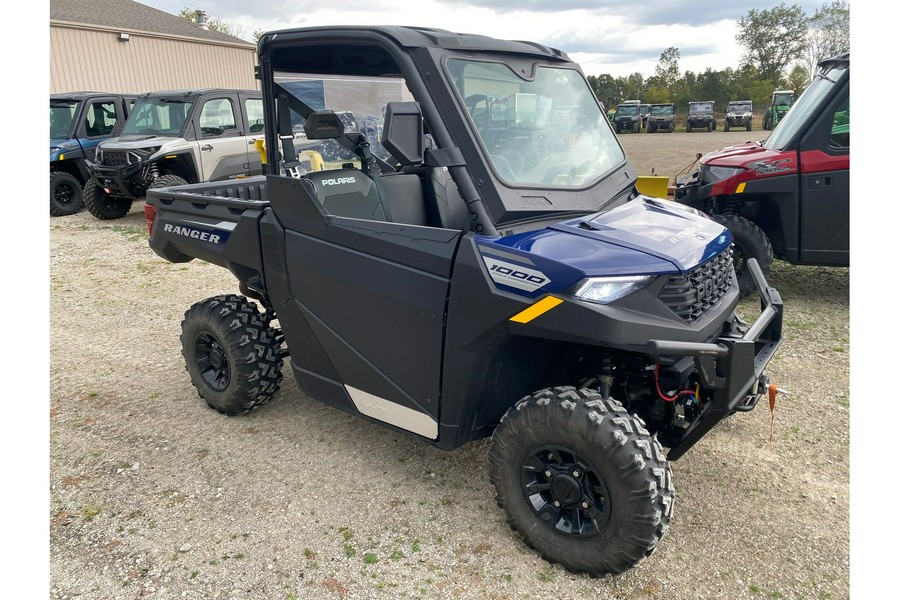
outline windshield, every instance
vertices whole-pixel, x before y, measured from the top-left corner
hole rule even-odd
[[[734,113],[742,113],[751,112],[751,103],[736,103],[730,105],[728,111]]]
[[[776,106],[781,105],[791,106],[793,102],[793,95],[790,93],[778,93],[773,96],[773,100],[772,104]]]
[[[670,105],[655,105],[651,107],[650,114],[652,116],[666,116],[672,114],[674,108]]]
[[[628,116],[633,116],[638,114],[638,106],[634,105],[619,105],[616,110],[617,115]]]
[[[763,144],[767,148],[780,150],[786,148],[796,136],[799,130],[804,126],[808,119],[817,109],[838,83],[849,77],[849,63],[837,63],[826,71],[819,73],[811,84],[796,101]]]
[[[522,79],[506,63],[451,59],[447,63],[454,84],[474,125],[475,130],[496,174],[505,182],[510,184],[570,187],[583,187],[597,180],[624,161],[624,153],[584,77],[577,70],[537,65],[530,80]],[[637,111],[638,106],[631,106],[630,110]]]
[[[708,114],[713,112],[713,102],[703,102],[701,103],[691,103],[689,106],[689,112],[697,114]]]
[[[193,104],[190,100],[155,98],[143,98],[136,102],[123,128],[122,135],[136,135],[179,136]]]
[[[50,138],[66,138],[71,137],[70,133],[78,102],[74,100],[50,100]]]

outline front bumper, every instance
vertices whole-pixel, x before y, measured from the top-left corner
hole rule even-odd
[[[713,389],[712,400],[705,405],[701,413],[684,432],[680,440],[670,448],[667,459],[673,461],[679,458],[718,423],[734,412],[752,410],[761,396],[767,392],[764,370],[782,342],[783,303],[777,290],[769,286],[756,260],[751,258],[747,263],[760,294],[762,312],[740,337],[728,335],[720,337],[713,343],[691,343],[651,340],[647,344],[647,353],[658,362],[664,358],[692,357],[703,388]]]
[[[88,160],[87,164],[92,176],[100,187],[107,191],[111,197],[122,197],[134,199],[142,195],[145,191],[142,173],[145,166],[143,162],[124,165],[106,166]]]

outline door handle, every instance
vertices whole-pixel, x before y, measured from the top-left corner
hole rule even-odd
[[[809,189],[816,189],[829,188],[832,184],[832,180],[831,176],[820,176],[816,177],[811,177],[809,183]]]
[[[248,145],[253,146],[255,145],[256,141],[256,139],[249,139],[248,141]]]
[[[208,144],[200,147],[201,151],[212,151],[213,148],[212,145]]]

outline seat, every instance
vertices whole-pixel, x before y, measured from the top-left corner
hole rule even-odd
[[[316,197],[327,212],[332,215],[362,219],[385,221],[390,220],[380,197],[371,178],[358,169],[343,168],[334,170],[311,172],[303,177],[313,184]]]

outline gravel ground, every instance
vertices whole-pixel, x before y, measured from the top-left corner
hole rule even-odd
[[[487,439],[448,453],[323,405],[300,394],[288,367],[277,399],[243,417],[227,418],[209,409],[192,388],[180,355],[180,319],[191,303],[216,294],[237,292],[235,279],[223,269],[197,261],[175,266],[156,256],[147,245],[141,202],[125,219],[102,222],[85,213],[50,220],[50,366],[49,595],[59,599],[202,598],[245,599],[500,598],[847,598],[849,589],[849,269],[796,268],[777,262],[770,278],[785,300],[785,342],[768,370],[772,379],[791,393],[779,400],[770,444],[770,416],[766,407],[728,419],[673,466],[677,497],[673,524],[653,555],[625,575],[596,579],[572,574],[539,558],[506,524],[487,477]],[[694,153],[749,139],[746,135],[717,133],[622,135],[639,173],[674,174],[690,162]],[[741,314],[752,319],[759,307],[751,300],[741,304]]]

